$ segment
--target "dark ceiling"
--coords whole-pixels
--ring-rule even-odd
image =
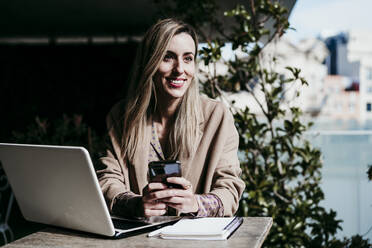
[[[22,0],[2,0],[0,3],[0,36],[4,37],[35,36],[53,36],[76,35],[88,35],[127,34],[134,35],[147,28],[154,18],[154,9],[153,0],[137,0],[133,1],[123,0],[41,0],[34,1]]]
[[[34,1],[26,0],[0,0],[0,37],[12,38],[17,37],[50,37],[82,35],[91,36],[134,35],[141,35],[155,20],[156,7],[153,0],[50,0],[38,0]],[[250,1],[236,0],[217,0],[222,9],[230,8],[234,7],[237,3],[242,3],[246,5]],[[291,10],[296,0],[280,0]]]

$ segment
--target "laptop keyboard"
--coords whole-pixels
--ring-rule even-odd
[[[117,229],[120,229],[125,230],[134,228],[144,226],[149,225],[148,223],[138,222],[133,222],[125,220],[116,219],[112,219],[114,227]]]

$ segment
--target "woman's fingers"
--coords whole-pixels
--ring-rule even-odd
[[[165,203],[161,202],[144,202],[143,206],[147,209],[160,210],[166,209],[167,205]]]
[[[149,193],[147,192],[152,192],[152,191],[165,189],[168,187],[165,184],[161,183],[149,183],[143,190],[144,194]]]
[[[167,187],[165,184],[161,183],[149,183],[143,190],[143,201],[146,202],[150,202],[158,200],[158,198],[152,193],[155,192],[160,191],[166,189]]]
[[[186,210],[188,209],[183,206],[185,205],[173,203],[168,203],[168,206],[177,210],[181,212],[186,212],[184,213],[189,212]]]
[[[159,216],[164,215],[166,212],[166,210],[158,210],[148,209],[144,209],[144,217]]]
[[[143,212],[145,217],[158,216],[166,214],[167,206],[165,203],[156,201],[146,201],[145,196],[143,199]]]
[[[181,185],[184,189],[189,190],[187,189],[191,189],[192,185],[189,181],[182,177],[168,177],[167,180],[167,182]]]
[[[164,190],[164,192],[157,192],[155,193],[162,194],[162,196],[169,195],[169,197],[165,197],[160,200],[165,203],[169,206],[174,208],[184,213],[197,212],[199,208],[195,195],[193,194],[191,190],[173,189],[167,189],[169,190]]]
[[[162,199],[162,203],[163,202],[167,204],[171,203],[178,204],[186,204],[190,202],[191,197],[189,198],[190,197],[185,198],[187,197],[181,197],[175,196],[177,197],[171,197]]]
[[[164,189],[166,190],[161,190],[152,192],[148,194],[149,198],[153,200],[159,200],[163,201],[163,199],[173,197],[189,197],[193,196],[193,193],[189,191],[180,189]]]
[[[168,199],[165,199],[164,202],[168,206],[174,208],[182,212],[186,213],[193,212],[197,212],[198,210],[198,205],[196,200],[195,197],[186,198],[182,197],[172,197]]]

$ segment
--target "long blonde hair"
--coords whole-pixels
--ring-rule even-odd
[[[148,121],[152,119],[156,106],[156,90],[153,78],[163,59],[172,38],[179,33],[187,33],[192,37],[195,43],[195,59],[197,56],[198,43],[196,33],[192,27],[180,21],[173,19],[165,19],[158,22],[148,30],[138,48],[137,55],[129,84],[126,100],[126,107],[123,119],[122,145],[121,149],[124,156],[132,161],[139,144],[138,140],[143,140],[145,136],[145,132]],[[175,122],[169,133],[169,157],[166,159],[176,159],[181,155],[189,156],[196,151],[195,142],[198,136],[200,110],[201,112],[199,90],[195,72],[194,78],[182,99],[178,110],[176,113]]]

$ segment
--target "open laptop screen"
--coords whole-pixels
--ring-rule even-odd
[[[82,147],[37,145],[15,144],[8,144],[0,143],[0,159],[18,204],[25,219],[35,222],[114,237],[119,233],[115,229],[98,182],[88,151]],[[174,222],[174,218],[170,219],[143,221],[124,221],[124,233],[163,225]],[[115,221],[116,226],[118,221]]]

